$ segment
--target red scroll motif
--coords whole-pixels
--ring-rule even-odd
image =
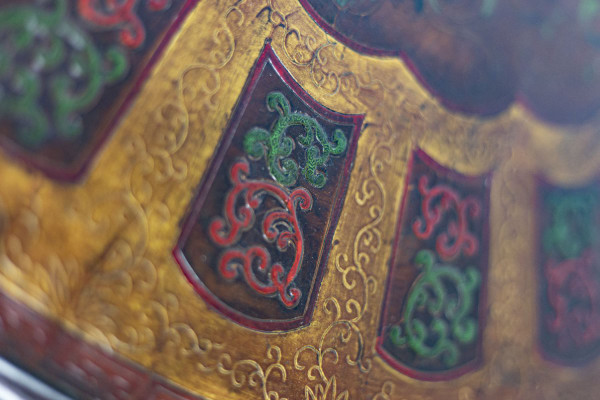
[[[136,14],[135,9],[139,1],[137,0],[79,0],[78,5],[79,14],[88,21],[100,27],[121,29],[120,35],[120,39],[123,44],[132,48],[137,48],[144,43],[146,34],[144,26],[139,18]],[[164,10],[170,6],[170,0],[146,0],[148,8],[153,11],[160,11]]]
[[[244,327],[265,331],[284,331],[308,325],[312,318],[340,213],[345,197],[363,116],[336,113],[320,105],[296,83],[267,43],[253,70],[203,178],[189,211],[173,253],[183,272],[196,291],[211,308]],[[326,158],[326,164],[318,160],[315,168],[315,157]],[[274,129],[275,125],[290,129]]]
[[[549,302],[556,315],[549,317],[547,321],[549,331],[557,336],[557,344],[560,350],[568,349],[574,345],[581,347],[592,344],[600,339],[600,289],[597,277],[599,265],[592,251],[588,249],[581,257],[560,262],[550,259],[544,269],[548,284],[547,293]]]
[[[439,234],[436,241],[436,252],[444,259],[449,260],[457,256],[462,249],[467,256],[472,256],[477,252],[479,244],[477,238],[468,230],[469,218],[475,219],[481,215],[481,205],[476,197],[471,196],[461,199],[457,192],[447,185],[439,184],[431,188],[427,188],[429,180],[426,175],[419,178],[418,189],[423,197],[421,208],[424,221],[420,218],[413,223],[413,231],[416,237],[422,240],[429,239],[446,214],[453,210],[457,218],[448,222],[446,231]]]
[[[297,304],[301,296],[301,291],[292,285],[302,262],[304,250],[304,243],[296,212],[297,205],[304,211],[311,210],[313,202],[310,192],[301,187],[297,188],[290,192],[279,185],[271,182],[259,180],[246,180],[246,175],[250,172],[247,160],[240,160],[230,168],[230,179],[234,185],[225,198],[225,218],[214,219],[209,227],[209,234],[212,241],[222,247],[235,245],[240,239],[242,233],[251,229],[255,222],[255,211],[263,202],[265,196],[272,196],[283,208],[272,208],[266,212],[262,222],[261,233],[268,242],[275,242],[278,250],[284,252],[292,245],[296,251],[292,266],[286,273],[284,267],[279,263],[272,264],[270,254],[263,246],[257,245],[245,249],[235,248],[226,250],[221,256],[218,265],[219,272],[226,279],[236,279],[241,271],[249,286],[259,294],[267,296],[277,294],[285,306],[292,307]]]
[[[397,225],[376,347],[378,353],[390,366],[413,378],[430,381],[453,379],[479,367],[482,361],[482,341],[487,309],[486,302],[488,258],[488,243],[489,200],[491,173],[478,176],[468,176],[442,166],[420,149],[416,149],[410,158]]]

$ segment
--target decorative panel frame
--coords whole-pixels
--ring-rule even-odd
[[[209,399],[387,399],[401,396],[411,400],[552,398],[567,392],[571,399],[582,399],[600,389],[600,363],[594,362],[580,375],[546,361],[537,351],[537,267],[534,248],[520,238],[535,238],[535,176],[542,173],[556,185],[586,183],[600,171],[600,144],[597,140],[598,115],[578,127],[560,127],[540,122],[518,104],[493,118],[471,117],[449,111],[427,92],[401,60],[360,55],[325,33],[297,1],[267,1],[247,2],[206,0],[198,3],[174,35],[137,98],[97,158],[85,181],[66,186],[16,164],[5,154],[0,155],[0,287],[7,296],[39,312],[85,342],[132,361],[148,373],[180,386],[186,393]],[[283,333],[267,333],[248,330],[211,309],[191,287],[171,255],[187,210],[266,38],[292,76],[318,103],[343,114],[365,114],[345,201],[335,233],[311,323],[301,329]],[[418,146],[444,166],[467,176],[495,171],[491,189],[488,305],[482,342],[484,358],[481,368],[448,382],[420,382],[393,369],[378,356],[375,348],[385,283],[410,152]]]
[[[50,5],[37,1],[16,2],[12,0],[4,0],[0,5],[0,12],[7,24],[2,34],[9,42],[19,35],[22,39],[28,32],[18,32],[19,18],[29,18],[40,36],[49,35],[58,42],[63,41],[82,52],[63,62],[69,73],[61,75],[60,70],[45,72],[44,67],[32,68],[40,76],[28,77],[33,92],[14,99],[14,104],[23,104],[12,110],[0,106],[0,117],[3,123],[0,132],[0,146],[25,165],[39,170],[49,177],[57,180],[75,182],[83,178],[94,159],[134,100],[169,42],[198,0],[148,1],[131,0],[111,5],[101,2],[82,0],[77,1],[59,0]],[[36,48],[32,40],[24,40],[30,47],[14,51],[25,53],[29,51],[41,59],[53,57]],[[122,70],[113,81],[104,77],[102,69],[112,62]],[[23,138],[32,135],[38,120],[50,120],[46,132],[39,131],[35,140]],[[28,66],[16,66],[14,81],[18,82],[21,77],[17,71],[26,71]],[[74,127],[62,129],[66,132],[58,134],[55,125],[77,126],[77,134]],[[67,53],[59,42],[57,54]],[[61,37],[61,29],[69,32],[70,37]],[[43,87],[47,81],[49,87],[56,86],[59,90]],[[17,117],[15,122],[8,119],[11,114]],[[28,15],[27,8],[30,13],[37,11],[40,15]]]
[[[208,304],[241,325],[251,328],[268,331],[279,330],[287,330],[304,326],[309,323],[313,313],[316,299],[328,257],[333,235],[345,197],[348,181],[353,164],[364,115],[345,115],[334,112],[315,102],[294,80],[284,67],[268,42],[252,70],[228,127],[223,136],[202,181],[198,194],[192,204],[190,214],[183,223],[181,235],[172,253],[189,281]],[[309,242],[302,231],[298,232],[302,243],[294,243],[296,255],[295,263],[299,260],[292,282],[288,282],[284,288],[273,294],[280,299],[276,303],[283,302],[283,297],[295,286],[293,280],[307,281],[307,290],[302,290],[296,303],[285,303],[287,313],[297,308],[300,313],[292,314],[291,318],[257,317],[249,316],[217,296],[203,281],[196,268],[211,270],[217,268],[217,259],[209,259],[204,249],[195,261],[200,264],[195,266],[184,252],[191,235],[198,223],[199,215],[205,207],[206,200],[217,174],[226,176],[228,172],[220,169],[224,163],[235,162],[228,174],[233,174],[233,170],[239,171],[229,178],[239,183],[234,190],[246,181],[250,182],[250,169],[258,169],[257,165],[251,165],[245,157],[226,157],[227,151],[235,145],[231,143],[239,128],[240,121],[246,113],[253,113],[248,107],[256,89],[258,89],[263,75],[268,74],[267,67],[274,68],[276,80],[290,88],[292,93],[310,110],[322,119],[337,124],[345,124],[348,131],[343,154],[328,156],[326,161],[317,166],[314,176],[325,177],[329,185],[334,184],[333,194],[325,195],[324,202],[331,204],[328,216],[319,226],[313,218],[313,223],[303,227],[305,232],[309,230],[321,234],[322,240]],[[290,193],[299,197],[295,200],[290,200],[296,208],[292,210],[293,214],[293,221],[297,223],[303,213],[310,213],[319,200],[311,194],[314,189],[307,180],[305,187],[299,185]],[[225,215],[232,215],[220,220],[224,229],[232,229],[231,225],[236,213],[241,213],[240,209],[224,210]],[[255,184],[279,185],[271,172],[257,180]],[[244,298],[248,304],[259,294],[261,282],[256,278],[254,285],[259,287]],[[235,297],[241,297],[246,285],[232,287],[224,286],[222,290],[235,292]],[[341,159],[335,175],[328,172],[333,157]],[[238,253],[240,248],[237,242],[231,241],[227,254]],[[272,272],[276,264],[271,264],[272,255],[267,253],[268,272]],[[231,266],[218,264],[222,275],[217,278],[224,279],[223,274]],[[311,268],[315,270],[308,276],[299,276],[303,269]],[[264,162],[268,163],[267,159],[269,150],[264,149]],[[284,187],[275,185],[274,190],[280,190],[287,193]],[[319,122],[314,118],[315,130],[320,128]],[[210,226],[204,229],[211,229],[215,221],[214,215]],[[283,229],[293,234],[292,226]],[[264,302],[256,304],[255,308],[264,307]],[[189,245],[195,248],[198,244],[197,240]],[[282,236],[279,232],[274,240],[279,240]],[[288,100],[283,96],[282,100],[290,106]],[[283,164],[283,160],[277,159],[276,164]],[[244,278],[247,282],[250,279],[246,272]],[[229,193],[223,201],[228,203]],[[241,182],[238,174],[245,176]],[[275,180],[271,181],[267,180],[269,175]],[[241,231],[253,227],[241,227]],[[287,245],[279,251],[287,251]],[[241,280],[237,271],[234,276]],[[269,228],[262,231],[265,236]],[[303,112],[296,115],[309,115]],[[292,275],[289,271],[286,280]],[[287,126],[283,132],[285,138]],[[326,141],[328,133],[324,131]],[[263,248],[254,246],[250,249]],[[304,310],[299,310],[304,303]],[[299,180],[306,179],[300,175]],[[252,211],[253,219],[257,219]],[[259,188],[255,193],[261,193]],[[250,265],[255,260],[251,258]],[[213,284],[217,289],[219,284]],[[302,296],[308,297],[303,301]],[[218,259],[222,262],[223,256]]]
[[[583,366],[597,358],[600,353],[600,255],[600,186],[597,179],[575,187],[551,184],[539,175],[537,179],[537,235],[536,239],[539,287],[538,324],[539,350],[543,357],[560,365]]]
[[[376,347],[378,354],[394,368],[413,378],[429,381],[450,380],[481,367],[483,361],[482,346],[486,314],[489,238],[489,193],[492,177],[491,173],[475,176],[465,176],[440,165],[419,148],[412,152],[407,165],[407,173],[391,258]],[[470,354],[466,357],[460,354],[466,350]],[[445,360],[453,360],[447,365],[443,365]]]

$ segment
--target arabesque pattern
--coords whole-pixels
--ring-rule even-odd
[[[311,210],[313,199],[309,192],[300,186],[290,193],[276,184],[259,180],[248,180],[244,177],[249,173],[249,165],[245,159],[232,165],[230,172],[233,187],[227,194],[225,201],[226,218],[213,220],[209,227],[211,239],[221,247],[231,247],[221,255],[218,268],[221,275],[227,279],[234,279],[242,272],[247,283],[258,293],[262,295],[277,294],[282,302],[289,308],[297,304],[302,294],[294,285],[294,280],[303,261],[304,242],[295,209],[306,211]],[[276,243],[277,250],[284,252],[290,246],[294,248],[294,254],[292,266],[286,269],[279,263],[272,264],[270,255],[264,246],[254,245],[246,249],[231,248],[239,242],[242,232],[252,229],[256,218],[254,211],[262,204],[264,196],[271,196],[278,202],[277,207],[265,211],[262,223],[262,234],[267,241]],[[243,206],[236,209],[239,198],[243,198]],[[257,278],[257,271],[260,271],[261,278]]]
[[[356,143],[361,117],[338,114],[322,108],[303,92],[283,70],[271,48],[267,45],[249,78],[249,86],[243,94],[209,170],[206,174],[192,212],[186,222],[175,254],[184,272],[205,300],[234,321],[252,328],[264,330],[284,330],[309,323],[330,243],[332,230],[335,226],[353,156],[350,144]]]
[[[600,169],[597,124],[566,128],[542,124],[518,104],[494,118],[470,117],[449,111],[432,97],[399,59],[362,56],[325,33],[297,1],[201,1],[192,11],[163,53],[134,103],[102,150],[87,179],[72,185],[60,184],[23,168],[5,153],[0,154],[0,283],[3,293],[73,333],[73,342],[44,329],[39,319],[15,318],[9,307],[2,307],[2,336],[12,338],[0,352],[17,360],[34,360],[38,349],[51,350],[58,340],[61,363],[52,364],[60,376],[85,377],[85,395],[99,397],[102,392],[124,397],[123,388],[140,388],[141,399],[186,399],[195,398],[244,400],[347,399],[392,400],[558,399],[587,400],[600,390],[598,362],[576,369],[550,363],[535,353],[539,350],[538,302],[539,264],[535,259],[537,230],[534,217],[541,206],[535,202],[536,174],[546,174],[556,187],[589,186]],[[332,237],[311,322],[296,329],[267,333],[242,326],[221,314],[194,291],[170,255],[196,191],[231,120],[265,40],[281,58],[281,64],[314,101],[333,111],[365,115],[359,142],[348,141],[348,153],[356,150],[340,217]],[[490,222],[487,241],[472,226],[468,231],[477,239],[480,254],[489,250],[489,269],[484,273],[477,262],[447,261],[438,256],[434,266],[477,267],[481,274],[479,303],[485,323],[476,340],[484,357],[462,378],[433,384],[408,378],[414,370],[396,370],[387,365],[376,345],[395,228],[402,203],[404,182],[410,173],[410,153],[417,146],[443,166],[464,176],[478,176],[494,169],[494,179],[485,186],[492,192],[490,208],[483,204],[481,218]],[[258,126],[269,131],[278,114],[268,110],[264,103],[268,92],[279,91],[289,100],[292,111],[309,112],[283,85],[257,93],[254,108],[263,119],[239,128],[241,135]],[[309,214],[297,209],[299,219],[315,215],[318,193],[329,188],[338,172],[335,163],[326,165],[327,182],[323,190],[301,184],[313,193],[313,209]],[[98,369],[100,347],[106,357],[128,361],[116,376]],[[233,186],[228,178],[229,167],[242,156],[243,138],[235,143],[239,152],[224,167],[221,200]],[[402,281],[413,283],[419,271],[412,259],[401,262],[413,275]],[[260,170],[273,183],[263,158],[248,163]],[[241,276],[232,283],[237,294],[249,289]],[[306,155],[300,151],[293,157],[299,164],[298,182],[305,182],[300,169]],[[177,383],[177,390],[148,384],[153,380]],[[73,350],[90,344],[94,350],[85,358]],[[224,217],[223,201],[211,213],[211,218]],[[142,380],[133,380],[125,371],[136,368]],[[296,138],[303,134],[300,127],[290,127],[289,135]],[[301,223],[306,240],[310,240],[311,224]],[[329,136],[336,128],[317,118]],[[103,32],[114,34],[110,43],[119,43],[119,29]],[[474,13],[480,13],[480,0],[469,2]],[[441,183],[428,175],[428,190]],[[147,3],[139,2],[140,18],[144,18]],[[286,309],[277,298],[267,298],[274,306]],[[147,42],[156,29],[146,24]],[[450,184],[463,201],[468,195]],[[416,179],[411,194],[420,196]],[[443,8],[462,2],[439,2]],[[411,225],[404,236],[414,238]],[[399,3],[413,9],[412,0]],[[414,202],[416,217],[422,202]],[[435,252],[435,240],[425,249]],[[420,370],[426,380],[434,374]],[[527,8],[535,2],[517,2]],[[422,12],[432,12],[428,2]],[[28,0],[5,0],[14,4]]]
[[[170,6],[170,0],[122,0],[118,1],[110,0],[78,0],[78,11],[82,18],[97,27],[104,29],[119,29],[121,43],[132,48],[137,48],[141,46],[145,40],[146,32],[143,22],[137,14],[137,8],[139,3],[145,3],[148,8],[153,11],[162,11]]]
[[[90,35],[68,16],[68,0],[57,0],[49,10],[35,5],[16,5],[0,8],[0,82],[5,89],[0,97],[0,119],[9,121],[16,126],[18,132],[17,139],[22,145],[37,148],[53,136],[66,140],[79,137],[84,129],[80,115],[95,105],[107,86],[124,78],[129,68],[129,61],[121,48],[113,46],[101,51]],[[51,100],[44,102],[45,96]]]
[[[37,167],[53,178],[72,180],[81,177],[101,143],[108,137],[117,119],[129,104],[151,65],[164,45],[196,0],[76,0],[25,0],[21,1],[1,0],[0,6],[0,144],[27,164]],[[153,28],[147,32],[146,25]]]
[[[270,174],[280,183],[286,186],[290,186],[296,184],[298,177],[298,161],[288,158],[296,145],[293,139],[286,135],[287,129],[294,126],[301,126],[305,133],[296,139],[297,143],[305,149],[305,157],[304,164],[301,170],[304,177],[311,185],[319,189],[324,187],[327,179],[326,172],[319,171],[318,168],[324,168],[329,159],[330,155],[340,155],[347,150],[347,140],[342,130],[336,129],[333,133],[334,144],[332,144],[323,129],[315,119],[298,112],[291,112],[289,102],[284,95],[278,92],[272,92],[267,95],[266,103],[269,111],[277,111],[279,115],[270,132],[263,128],[255,127],[245,134],[244,147],[249,156],[255,159],[265,157]],[[319,144],[321,151],[315,142]]]
[[[398,369],[412,376],[428,380],[448,379],[475,368],[481,356],[478,343],[481,339],[483,322],[481,312],[487,265],[486,243],[487,239],[486,225],[489,177],[466,177],[439,166],[420,149],[413,153],[396,240],[395,256],[390,266],[390,273],[378,346],[379,353]]]
[[[418,356],[426,358],[440,358],[445,366],[452,367],[456,365],[460,358],[459,346],[472,343],[476,339],[479,330],[476,320],[471,317],[475,304],[475,294],[479,287],[481,279],[479,271],[473,267],[469,267],[464,271],[451,265],[437,265],[433,251],[421,250],[416,254],[414,263],[423,270],[413,284],[409,292],[402,317],[404,323],[400,325],[394,325],[390,330],[390,339],[394,345],[401,348],[408,347],[414,351]],[[446,285],[456,292],[456,295],[446,289]],[[417,314],[423,315],[422,320]]]

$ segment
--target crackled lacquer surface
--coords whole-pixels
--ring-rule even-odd
[[[116,124],[79,182],[59,183],[6,150],[0,156],[0,287],[8,300],[2,300],[2,352],[34,361],[38,367],[86,383],[83,391],[121,398],[292,399],[460,399],[590,399],[599,389],[600,358],[598,239],[600,151],[599,117],[594,110],[572,124],[555,125],[512,100],[490,113],[452,111],[439,93],[431,94],[408,59],[363,51],[311,17],[305,1],[204,1],[195,2],[171,36],[138,93]],[[109,35],[91,23],[89,38],[102,37],[102,56],[114,45],[131,53],[130,36]],[[162,1],[138,1],[132,9],[159,14]],[[252,78],[266,51],[278,62],[266,63],[268,75]],[[251,321],[288,321],[300,317],[302,324],[258,326]],[[15,135],[21,122],[3,124],[2,135]],[[104,74],[103,85],[117,85],[118,75]],[[412,13],[419,2],[397,2]],[[5,80],[5,60],[0,58],[0,79]],[[67,12],[75,22],[74,1]],[[150,49],[149,35],[139,49]],[[8,9],[0,2],[0,21]],[[164,2],[175,9],[181,2]],[[594,90],[587,105],[593,109]]]

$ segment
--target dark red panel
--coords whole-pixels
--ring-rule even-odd
[[[585,186],[574,188],[563,188],[551,185],[540,179],[538,189],[538,213],[539,251],[538,256],[540,285],[539,290],[540,303],[539,338],[540,348],[545,357],[559,363],[576,365],[591,361],[600,354],[600,184],[593,182]]]
[[[262,330],[279,330],[302,326],[310,319],[344,196],[362,120],[360,116],[338,114],[319,105],[298,86],[267,45],[254,68],[232,118],[202,182],[174,254],[191,283],[212,307],[243,325]]]
[[[451,379],[477,367],[481,360],[481,342],[484,322],[485,294],[488,260],[488,233],[490,176],[468,177],[449,170],[437,164],[422,151],[418,150],[412,154],[390,268],[377,345],[378,352],[390,365],[409,376],[425,380]]]
[[[65,330],[55,322],[46,318],[0,293],[0,355],[20,366],[66,394],[74,398],[129,399],[145,400],[154,398],[164,400],[201,400],[201,398],[182,391],[150,371],[145,370],[113,353],[89,344]]]
[[[79,178],[139,89],[161,51],[197,0],[123,0],[118,2],[103,0],[58,0],[42,2],[31,0],[22,1],[0,0],[0,51],[2,58],[0,65],[0,144],[8,153],[41,170],[53,178],[70,180]]]

